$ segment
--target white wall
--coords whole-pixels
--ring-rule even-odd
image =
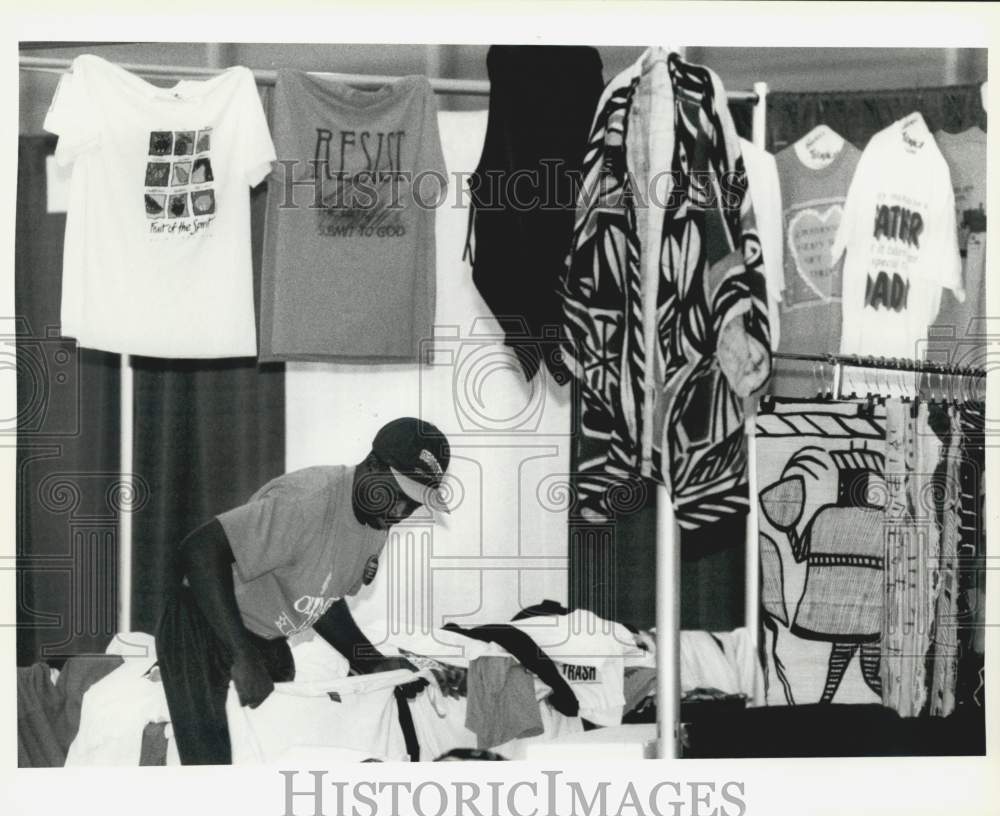
[[[428,630],[452,619],[467,622],[506,620],[524,605],[548,598],[566,602],[567,586],[565,493],[560,490],[569,466],[569,394],[540,373],[531,384],[526,383],[512,354],[499,341],[498,328],[472,283],[470,266],[462,260],[468,214],[452,190],[447,205],[437,211],[437,305],[433,365],[350,365],[303,363],[286,366],[287,469],[323,463],[357,463],[367,454],[373,435],[384,422],[400,415],[420,416],[439,425],[451,441],[456,508],[444,524],[432,525],[422,518],[401,526],[391,538],[376,579],[353,603],[356,618],[374,640],[385,620],[391,628]],[[449,173],[471,172],[479,158],[487,119],[483,111],[440,113],[441,134]]]

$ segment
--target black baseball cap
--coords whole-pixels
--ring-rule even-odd
[[[372,449],[378,458],[387,464],[402,492],[412,499],[437,511],[447,513],[451,511],[441,488],[450,460],[450,447],[446,436],[433,424],[414,417],[401,417],[386,424],[377,433],[372,443]]]

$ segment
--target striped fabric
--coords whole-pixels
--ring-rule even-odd
[[[959,547],[960,487],[959,471],[963,444],[960,414],[957,408],[922,402],[911,406],[892,399],[887,403],[886,480],[889,498],[886,509],[885,568],[883,597],[885,624],[881,646],[881,676],[884,684],[883,703],[905,717],[925,715],[946,716],[955,709],[958,662],[958,586],[957,555]]]
[[[959,523],[961,496],[960,478],[961,450],[961,422],[958,409],[954,407],[942,409],[949,426],[940,433],[942,440],[941,457],[935,470],[936,521],[940,529],[940,542],[937,569],[937,596],[932,641],[931,657],[933,664],[929,673],[929,715],[934,716],[948,716],[955,710],[959,651],[958,638],[958,567]]]
[[[747,508],[746,458],[742,397],[765,382],[770,366],[765,287],[759,242],[738,142],[720,81],[709,69],[685,63],[674,54],[650,66],[645,64],[645,57],[610,83],[596,117],[584,162],[573,244],[563,284],[566,359],[580,386],[581,404],[577,483],[582,517],[602,522],[635,505],[642,492],[641,476],[669,484],[677,522],[691,530]],[[658,176],[667,180],[666,197],[650,195],[651,182]]]
[[[984,403],[969,403],[961,406],[959,418],[962,438],[959,474],[960,488],[957,561],[958,565],[958,617],[960,624],[959,634],[962,654],[983,653],[985,613],[984,604],[984,585],[985,533],[982,506],[985,490]]]

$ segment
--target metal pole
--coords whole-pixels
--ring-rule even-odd
[[[670,494],[665,486],[658,484],[656,506],[656,616],[658,755],[659,759],[676,759],[679,755],[680,668],[680,594],[678,537]]]
[[[131,602],[132,578],[132,510],[135,497],[133,449],[134,427],[133,395],[134,391],[133,372],[129,354],[122,354],[120,362],[120,469],[122,485],[121,495],[125,498],[121,503],[119,522],[117,600],[117,632],[126,632],[132,630],[132,606]]]
[[[218,74],[220,69],[197,66],[184,66],[148,65],[119,63],[119,67],[132,73],[146,77],[175,78],[208,78]],[[440,94],[454,94],[478,96],[489,96],[489,81],[483,80],[449,79],[432,77],[429,81],[434,91]],[[363,89],[377,89],[398,79],[396,76],[355,74],[328,72],[308,72],[312,75],[329,78]],[[72,61],[67,59],[20,57],[19,66],[24,69],[65,71],[70,69]],[[275,84],[278,71],[253,68],[253,73],[258,84],[267,86]]]
[[[761,149],[766,149],[766,101],[768,90],[768,86],[766,82],[755,82],[753,86],[753,93],[756,97],[756,103],[753,111],[752,126],[752,141],[754,145]]]
[[[760,587],[759,582],[759,551],[758,518],[757,457],[755,433],[756,417],[756,401],[747,400],[745,427],[747,442],[748,492],[749,506],[746,525],[745,568],[745,604],[744,625],[748,631],[753,650],[752,654],[757,655],[758,640]]]
[[[219,74],[219,69],[196,66],[173,66],[118,63],[119,67],[138,75],[146,77],[177,78],[207,78]],[[489,80],[455,79],[431,77],[429,81],[435,93],[446,95],[489,96]],[[354,74],[330,72],[307,72],[312,75],[333,79],[363,89],[376,89],[397,80],[398,76]],[[68,71],[73,61],[67,59],[29,57],[21,56],[18,61],[21,69],[51,71]],[[276,84],[277,70],[253,69],[253,73],[258,84],[266,86]],[[759,96],[755,91],[729,91],[726,96],[731,100],[758,100]]]
[[[849,355],[797,353],[792,352],[772,352],[772,358],[826,363],[831,365],[845,367],[883,369],[929,373],[953,374],[970,377],[986,377],[986,371],[979,368],[959,366],[954,368],[931,361],[918,361],[907,359]]]

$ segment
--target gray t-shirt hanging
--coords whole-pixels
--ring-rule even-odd
[[[294,71],[280,71],[273,99],[272,131],[278,159],[269,181],[261,291],[260,360],[333,360],[363,362],[401,362],[418,360],[422,341],[431,337],[435,296],[435,209],[445,195],[446,171],[439,137],[435,97],[426,77],[408,76],[374,90],[357,90],[337,81]]]
[[[986,163],[987,145],[985,132],[977,126],[956,134],[939,131],[933,135],[949,167],[954,194],[965,299],[961,303],[950,290],[944,289],[938,314],[929,332],[928,358],[936,362],[979,367],[984,365],[983,353],[986,345],[985,305],[986,195],[987,182]]]
[[[784,290],[780,314],[780,352],[836,354],[840,351],[842,312],[842,258],[835,263],[831,259],[831,248],[839,226],[847,193],[861,154],[851,143],[845,142],[840,152],[827,167],[815,169],[804,166],[792,144],[775,155],[781,190],[784,236]],[[782,360],[775,367],[771,390],[777,396],[810,397],[817,393],[818,385],[811,364]]]

